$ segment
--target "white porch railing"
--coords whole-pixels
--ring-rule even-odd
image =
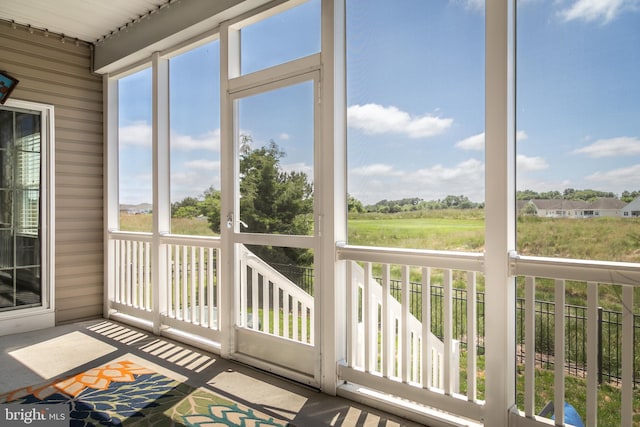
[[[516,426],[543,425],[539,422],[549,422],[537,416],[535,408],[546,402],[536,402],[536,365],[535,361],[536,349],[536,318],[535,301],[536,283],[538,279],[553,279],[555,284],[554,369],[553,401],[556,420],[564,420],[564,401],[582,399],[565,394],[566,361],[565,346],[567,338],[565,323],[565,296],[568,287],[582,286],[587,288],[586,379],[586,412],[580,414],[585,426],[608,425],[634,426],[634,355],[638,355],[634,348],[635,344],[634,335],[634,288],[640,287],[640,269],[637,264],[610,262],[601,262],[551,258],[512,256],[512,274],[525,279],[525,321],[524,406],[522,411],[513,414],[512,423]],[[620,404],[620,416],[619,421],[601,419],[598,414],[599,399],[598,368],[598,327],[599,287],[612,285],[621,287],[620,300],[622,306],[621,363],[621,375],[620,402],[608,402],[608,404]]]
[[[237,324],[246,328],[293,340],[293,341],[314,345],[314,298],[242,245],[240,249],[240,263],[241,267],[240,288],[240,298],[238,302],[238,312]]]
[[[489,376],[492,372],[479,370],[475,345],[469,344],[458,359],[458,348],[452,332],[454,277],[458,286],[466,287],[465,342],[477,344],[480,325],[476,308],[476,280],[483,271],[483,254],[476,254],[345,246],[337,248],[337,258],[353,266],[347,270],[347,358],[338,368],[338,380],[425,405],[481,423],[484,417],[485,403],[478,398],[482,374]],[[510,415],[510,426],[548,426],[554,422],[536,415],[545,402],[537,401],[535,350],[536,323],[535,312],[535,284],[542,278],[555,282],[554,369],[553,399],[557,419],[563,418],[563,402],[573,399],[565,391],[565,344],[567,337],[563,313],[566,290],[577,284],[588,290],[587,317],[586,410],[581,414],[586,426],[604,425],[597,409],[600,400],[597,369],[598,343],[597,309],[600,304],[599,290],[604,286],[618,286],[623,309],[622,332],[620,339],[621,373],[620,402],[608,402],[620,406],[620,425],[634,425],[634,354],[638,354],[634,337],[634,291],[640,284],[640,268],[634,264],[512,256],[510,273],[525,283],[525,362],[523,367],[521,408]],[[191,237],[161,237],[154,253],[154,240],[150,234],[115,232],[109,234],[107,313],[121,313],[148,323],[159,322],[162,330],[169,328],[220,342],[219,316],[227,307],[220,306],[220,240]],[[237,323],[246,328],[309,344],[314,344],[314,298],[244,248],[241,253],[241,283]],[[443,287],[442,322],[443,345],[431,335],[432,326],[431,287],[437,283]],[[401,287],[399,299],[391,295],[391,270],[400,271]],[[420,313],[411,312],[410,297],[420,291]],[[379,283],[373,278],[373,268],[383,277]],[[162,260],[162,270],[154,263],[155,257]],[[154,271],[165,278],[156,281]],[[416,280],[421,285],[413,289]]]
[[[151,236],[143,233],[120,233],[109,241],[110,262],[109,269],[110,277],[108,289],[110,308],[133,315],[141,316],[142,319],[151,320],[152,303],[151,298],[152,289],[151,276]]]
[[[203,333],[202,329],[206,330],[207,337],[219,341],[219,303],[220,299],[219,272],[219,241],[208,239],[199,239],[187,237],[168,237],[164,239],[166,254],[166,288],[164,300],[166,306],[161,308],[161,322],[165,325],[195,334]]]
[[[402,305],[390,292],[384,293],[383,288],[371,275],[371,263],[366,263],[367,271],[355,262],[350,262],[351,269],[349,282],[356,285],[357,290],[353,285],[351,291],[355,293],[350,300],[357,305],[352,309],[351,313],[365,314],[365,316],[358,315],[357,323],[356,346],[351,342],[349,354],[355,356],[355,361],[352,360],[352,365],[362,369],[384,372],[388,375],[400,377],[401,363],[402,357],[397,357],[403,348],[397,344],[402,342],[402,338],[393,329],[405,321],[407,322],[409,358],[410,362],[408,376],[410,382],[421,383],[421,370],[425,365],[429,372],[425,377],[431,379],[430,386],[441,389],[445,388],[445,378],[451,378],[453,391],[457,393],[460,385],[459,374],[460,342],[452,339],[450,354],[452,362],[448,364],[451,371],[449,376],[444,376],[445,362],[444,343],[431,332],[424,342],[422,323],[411,313],[403,309]],[[381,335],[383,337],[384,347],[379,345]],[[385,275],[387,287],[389,275],[388,271]],[[396,356],[384,358],[385,353]],[[369,308],[363,311],[363,303]],[[426,355],[425,364],[421,363]],[[382,367],[383,362],[388,363]],[[425,348],[428,353],[423,353]]]
[[[483,403],[477,399],[477,365],[476,345],[468,345],[466,367],[467,373],[466,396],[457,393],[460,385],[459,345],[452,335],[453,275],[463,271],[466,289],[472,300],[467,305],[467,343],[477,343],[477,320],[475,299],[476,273],[482,271],[482,254],[467,254],[349,246],[338,247],[338,258],[356,267],[347,268],[347,363],[339,368],[339,376],[341,380],[404,399],[443,410],[479,422],[483,415]],[[439,349],[432,332],[430,299],[433,269],[441,273],[444,288],[442,326],[444,341]],[[412,293],[410,275],[411,267],[418,267],[420,276],[421,323],[410,310]],[[392,266],[401,270],[400,302],[391,295],[390,287]],[[381,269],[382,286],[374,280],[372,272],[374,264]],[[362,264],[364,268],[359,268],[356,263]]]
[[[108,310],[110,314],[124,314],[144,321],[149,324],[160,322],[157,329],[170,328],[219,342],[219,305],[220,297],[219,276],[219,240],[194,237],[163,237],[159,247],[164,264],[160,278],[154,278],[153,271],[152,236],[145,233],[112,232],[109,236],[109,251],[111,259],[108,286]],[[154,307],[154,299],[159,307]]]
[[[219,240],[182,236],[162,237],[161,250],[166,263],[164,278],[156,283],[166,283],[161,290],[152,281],[152,237],[145,233],[127,233],[119,232],[110,234],[109,244],[111,256],[109,296],[109,310],[128,315],[149,322],[154,322],[154,313],[159,313],[160,328],[167,327],[212,339],[219,342],[220,289],[219,284]],[[314,341],[314,301],[313,297],[241,245],[241,277],[240,296],[237,308],[239,326],[312,345]],[[160,292],[160,307],[154,311],[152,294]]]

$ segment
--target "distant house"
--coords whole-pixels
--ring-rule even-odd
[[[147,214],[152,212],[152,205],[148,203],[143,203],[135,205],[120,204],[120,213],[133,214]]]
[[[580,218],[584,217],[584,212],[589,209],[589,203],[582,201],[558,199],[533,199],[528,202],[535,208],[536,216],[540,217],[559,218]]]
[[[625,206],[621,209],[621,216],[625,218],[632,217],[640,217],[640,197],[639,197],[634,200]]]
[[[617,217],[621,216],[622,209],[626,206],[626,203],[616,198],[599,198],[591,203],[588,211],[585,211],[585,216],[604,217]]]
[[[551,199],[533,199],[523,203],[520,201],[517,206],[519,212],[534,214],[539,217],[556,218],[582,218],[632,216],[631,211],[635,211],[635,216],[640,216],[640,198],[633,201],[638,204],[625,215],[623,210],[632,204],[627,205],[623,202],[615,198],[599,198],[592,202],[588,202],[577,200]]]

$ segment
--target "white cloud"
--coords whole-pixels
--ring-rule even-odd
[[[454,119],[448,118],[442,118],[430,115],[414,116],[393,106],[386,107],[378,104],[366,104],[364,105],[354,105],[349,107],[347,111],[348,123],[350,127],[357,129],[367,134],[378,134],[391,133],[404,134],[411,138],[426,138],[441,134],[451,127]]]
[[[601,188],[606,188],[614,192],[621,192],[625,190],[629,190],[636,189],[638,185],[638,181],[637,177],[640,176],[640,163],[632,166],[623,168],[616,169],[604,172],[599,171],[595,173],[585,177],[585,180],[595,183]]]
[[[220,177],[219,170],[220,166],[219,162],[209,162],[211,169],[206,169],[204,163],[198,164],[191,168],[177,171],[172,171],[171,176],[171,197],[173,202],[181,200],[187,197],[200,197],[205,190],[211,186],[218,189],[220,188]]]
[[[288,133],[284,132],[279,135],[279,140],[286,141],[290,139],[290,135]]]
[[[585,154],[592,158],[597,158],[619,156],[621,157],[626,156],[640,155],[640,139],[636,137],[628,137],[624,136],[614,138],[598,140],[592,144],[579,149],[574,150],[572,154]]]
[[[477,134],[464,139],[456,143],[455,146],[462,149],[467,150],[472,150],[481,151],[484,149],[485,139],[485,132]]]
[[[519,191],[530,190],[538,192],[544,192],[554,190],[561,190],[567,188],[572,188],[581,187],[581,185],[577,185],[570,180],[564,180],[555,182],[551,181],[546,181],[537,179],[533,179],[525,176],[519,176],[517,182],[517,190]]]
[[[200,149],[202,150],[219,151],[220,147],[220,130],[217,129],[198,136],[183,135],[176,133],[172,133],[170,142],[172,149],[187,151]],[[138,121],[119,128],[119,142],[121,147],[145,147],[150,148],[152,143],[152,128],[150,124],[144,121]]]
[[[369,204],[385,199],[399,199],[407,197],[419,197],[425,200],[434,200],[441,199],[451,194],[462,194],[474,201],[484,201],[484,163],[475,159],[469,159],[449,168],[439,164],[431,167],[413,171],[402,171],[385,164],[373,164],[350,170],[349,175],[349,193],[364,203]]]
[[[220,130],[216,128],[216,130],[208,132],[206,134],[198,136],[181,135],[176,133],[172,133],[170,143],[172,149],[188,151],[193,150],[199,150],[220,151]]]
[[[519,171],[534,171],[546,169],[549,167],[548,163],[541,157],[531,157],[519,154],[516,158],[517,163],[517,167]]]
[[[385,176],[399,176],[403,174],[402,172],[394,170],[394,169],[391,165],[381,164],[372,164],[356,168],[350,169],[350,173],[354,175],[367,177],[372,176],[376,177]]]
[[[521,130],[516,132],[516,141],[522,141],[527,139],[528,138],[528,134],[524,131]]]
[[[449,0],[455,3],[462,4],[466,9],[476,11],[484,11],[485,7],[485,0]]]
[[[147,147],[151,147],[152,139],[152,132],[151,125],[144,121],[138,121],[119,128],[119,142],[121,146]]]
[[[455,144],[456,147],[466,150],[471,150],[482,151],[485,147],[485,134],[484,132],[471,136],[460,141]],[[525,131],[518,131],[516,134],[516,141],[521,141],[529,138]]]
[[[559,16],[565,21],[580,20],[588,22],[601,21],[604,25],[615,19],[619,14],[626,10],[637,10],[640,5],[640,1],[636,0],[576,0],[571,6],[559,12]]]
[[[220,169],[220,161],[213,161],[202,159],[193,160],[184,162],[184,167],[188,169],[206,170],[209,171],[215,170],[216,171]]]

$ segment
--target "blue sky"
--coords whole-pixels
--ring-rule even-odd
[[[407,0],[390,2],[383,0],[348,0],[347,88],[349,193],[367,204],[386,199],[417,197],[429,200],[442,198],[449,194],[465,195],[475,201],[484,201],[484,6],[483,0]],[[517,105],[517,188],[539,191],[589,188],[617,193],[640,189],[640,61],[640,0],[520,0],[518,4]],[[200,194],[211,185],[219,189],[219,145],[218,42],[214,42],[171,60],[172,201]],[[303,85],[241,100],[240,131],[253,137],[255,147],[274,139],[287,153],[281,164],[288,170],[312,171],[309,91]],[[121,81],[121,203],[150,201],[150,121],[150,72],[144,71]],[[243,30],[243,73],[319,51],[319,0],[314,1]]]

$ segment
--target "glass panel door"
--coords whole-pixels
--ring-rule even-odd
[[[41,134],[41,113],[6,110],[0,110],[0,311],[5,311],[42,305],[41,271],[40,208]]]
[[[316,349],[316,309],[314,300],[316,227],[315,222],[314,173],[316,118],[314,89],[317,83],[317,72],[249,89],[234,95],[235,122],[238,163],[236,181],[237,204],[236,209],[235,239],[240,272],[236,290],[236,303],[237,351],[260,361],[312,378],[316,377],[315,355]]]

